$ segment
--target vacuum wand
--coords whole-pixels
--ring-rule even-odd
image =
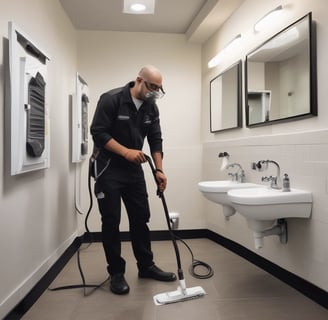
[[[157,190],[157,195],[161,198],[165,214],[167,224],[169,232],[170,233],[175,252],[177,263],[177,270],[179,282],[180,285],[177,290],[169,292],[161,293],[154,296],[153,300],[156,305],[161,305],[183,301],[198,298],[204,296],[206,293],[203,288],[199,287],[199,286],[191,288],[186,288],[186,283],[184,277],[183,271],[181,265],[181,260],[179,251],[175,236],[173,232],[171,227],[169,213],[167,205],[165,200],[164,193],[159,190],[159,187]],[[146,155],[145,156],[149,164],[154,178],[158,187],[158,182],[156,176],[156,170],[154,166],[150,157]]]
[[[169,232],[171,235],[172,240],[174,248],[177,261],[178,273],[178,279],[180,280],[184,280],[183,270],[182,269],[181,264],[181,260],[179,252],[177,243],[171,227],[169,213],[168,209],[164,195],[164,193],[159,190],[159,187],[157,190],[157,194],[162,201],[162,202],[164,209],[167,224]],[[150,157],[146,155],[145,156],[149,164],[154,178],[157,185],[158,185],[158,182],[156,176],[156,170],[154,166]]]

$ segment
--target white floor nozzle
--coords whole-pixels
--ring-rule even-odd
[[[199,286],[190,288],[186,288],[184,291],[180,286],[174,291],[157,294],[153,298],[155,305],[161,305],[175,303],[193,299],[198,298],[199,298],[205,295],[206,293],[203,288]]]

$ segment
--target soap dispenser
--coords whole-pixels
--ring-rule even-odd
[[[283,190],[281,191],[286,192],[290,192],[290,178],[289,180],[288,174],[285,173],[284,175],[283,182]]]
[[[230,156],[228,152],[220,152],[218,155],[219,158],[222,158],[222,164],[220,169],[222,172],[222,170],[226,169],[227,165],[228,165],[229,159]]]

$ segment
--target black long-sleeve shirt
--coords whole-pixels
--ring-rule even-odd
[[[109,140],[113,138],[119,143],[128,148],[142,150],[145,138],[147,138],[151,153],[156,152],[162,153],[162,136],[159,117],[159,112],[156,103],[144,101],[138,111],[133,101],[130,93],[130,89],[135,83],[131,82],[121,88],[114,89],[102,94],[98,102],[91,126],[91,133],[96,147],[100,152],[101,156],[107,158],[111,158],[111,165],[120,168],[136,166],[114,153],[107,150],[104,147]]]

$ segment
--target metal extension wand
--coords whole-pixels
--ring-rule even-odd
[[[203,288],[199,287],[199,286],[191,288],[186,288],[186,285],[181,264],[181,260],[179,251],[177,243],[171,227],[169,213],[167,205],[165,200],[164,193],[157,189],[157,195],[161,198],[165,214],[167,224],[169,232],[170,233],[175,252],[177,263],[178,273],[178,277],[180,285],[177,290],[158,294],[153,297],[154,303],[157,305],[161,305],[183,301],[198,298],[204,296],[206,293]],[[150,157],[146,155],[145,156],[151,168],[152,173],[154,177],[156,184],[158,184],[156,177],[156,171]]]

